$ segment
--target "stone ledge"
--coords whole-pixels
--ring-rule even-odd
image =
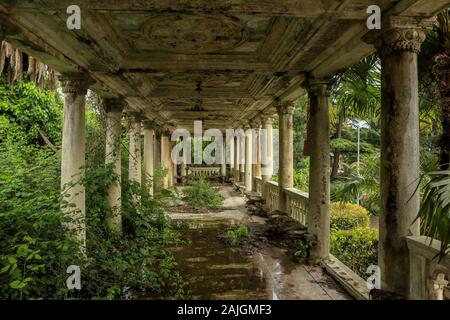
[[[440,250],[441,241],[424,236],[407,236],[406,240],[408,244],[408,249],[412,252],[416,254],[420,255],[430,260],[434,260],[437,256]],[[450,255],[447,255],[438,263],[444,265],[449,265],[450,269]]]
[[[369,295],[370,291],[367,287],[366,281],[345,265],[335,257],[330,254],[329,258],[321,262],[322,267],[338,282],[342,285],[347,292],[357,300],[369,300]]]

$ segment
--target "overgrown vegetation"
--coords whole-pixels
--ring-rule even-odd
[[[191,184],[184,189],[185,196],[184,200],[188,203],[195,206],[203,206],[207,207],[216,208],[220,207],[224,199],[224,198],[219,192],[217,188],[215,188],[203,178],[200,178],[190,183]]]
[[[224,238],[226,243],[232,246],[237,246],[248,240],[250,237],[250,232],[247,226],[245,225],[241,225],[237,227],[233,227],[229,229],[225,232],[225,236]]]
[[[80,254],[79,245],[73,232],[66,227],[72,222],[61,210],[70,206],[60,192],[60,142],[62,103],[56,94],[38,89],[33,83],[24,82],[14,85],[10,90],[1,79],[0,84],[0,203],[0,291],[1,299],[64,299],[71,298],[94,299],[110,299],[123,297],[127,290],[144,290],[148,293],[169,292],[175,297],[184,297],[184,281],[176,271],[176,262],[167,249],[182,242],[172,231],[171,223],[164,211],[163,199],[151,197],[144,186],[128,183],[127,174],[123,174],[122,189],[122,213],[123,235],[114,234],[106,223],[111,212],[106,200],[108,186],[117,179],[110,166],[104,164],[104,145],[103,126],[98,100],[91,95],[88,100],[87,111],[87,155],[85,172],[81,182],[86,188],[86,225],[87,237],[85,254]],[[69,291],[66,286],[68,265],[77,265],[81,267],[81,290]],[[123,162],[123,172],[127,172],[128,162]],[[130,201],[138,197],[140,202]],[[128,132],[123,128],[124,138]],[[122,149],[126,152],[126,144]]]

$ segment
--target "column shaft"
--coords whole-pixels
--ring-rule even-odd
[[[246,129],[245,138],[245,173],[244,171],[245,177],[244,182],[245,184],[246,192],[248,192],[252,191],[252,132],[251,128]]]
[[[273,120],[271,116],[264,116],[263,119],[263,130],[261,133],[261,167],[262,189],[262,193],[263,199],[266,199],[267,192],[266,191],[266,184],[272,180],[273,168],[273,130],[272,123],[273,125]]]
[[[139,117],[133,114],[130,118],[130,127],[129,134],[130,138],[129,159],[129,180],[132,182],[142,183],[142,170],[141,141],[141,121]]]
[[[256,182],[255,177],[260,177],[261,173],[260,154],[259,133],[260,135],[259,128],[260,124],[256,123],[253,127],[252,148],[252,157],[253,161],[252,168],[252,191],[256,192],[257,190],[257,186]]]
[[[161,136],[161,166],[167,170],[167,174],[164,176],[163,183],[163,188],[168,188],[169,186],[169,176],[170,156],[170,148],[169,137],[166,133]]]
[[[108,187],[108,203],[111,209],[111,215],[106,217],[106,226],[113,232],[120,234],[122,233],[121,200],[121,136],[122,130],[121,126],[122,112],[124,105],[123,101],[119,99],[105,99],[104,101],[106,112],[106,134],[105,157],[105,163],[112,165],[114,173],[118,179]]]
[[[329,257],[330,243],[330,139],[329,116],[328,85],[326,81],[320,80],[310,80],[308,91],[310,102],[310,124],[311,128],[310,135],[310,161],[309,194],[309,202],[307,220],[308,231],[316,237],[317,243],[311,253],[311,262],[317,263],[321,260]]]
[[[221,175],[224,179],[226,176],[226,139],[223,139],[222,143],[222,147],[221,168]]]
[[[277,105],[277,110],[279,118],[279,135],[280,139],[279,152],[279,177],[278,181],[279,187],[279,211],[287,213],[287,199],[285,189],[293,187],[293,116],[294,104],[290,101],[282,102]]]
[[[238,136],[235,136],[233,140],[234,142],[234,151],[235,149],[234,158],[234,179],[236,183],[240,181],[240,164],[239,166],[240,155],[239,140]]]
[[[239,181],[245,184],[245,134],[239,136],[239,157],[240,155],[239,164]]]
[[[144,165],[145,181],[149,194],[152,195],[154,194],[154,186],[153,182],[154,172],[154,156],[155,134],[152,124],[145,124],[144,133]]]
[[[69,229],[74,230],[83,252],[85,251],[86,241],[85,212],[85,187],[80,184],[80,179],[83,174],[82,168],[85,166],[85,96],[87,92],[87,87],[88,81],[85,75],[81,74],[62,75],[61,79],[64,95],[64,116],[62,140],[61,187],[63,192],[69,196],[65,199],[70,203],[75,205],[75,207],[64,207],[63,211],[70,216],[71,221],[68,225]]]
[[[381,269],[381,275],[382,289],[407,296],[409,289],[409,256],[405,236],[414,235],[419,235],[420,231],[419,221],[413,222],[418,213],[420,204],[419,192],[415,192],[420,175],[419,156],[419,124],[418,71],[417,58],[421,43],[426,38],[424,33],[421,29],[398,28],[387,31],[380,47],[382,60],[381,137],[381,211],[379,223],[379,265]]]

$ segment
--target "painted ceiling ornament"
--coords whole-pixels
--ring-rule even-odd
[[[172,15],[160,15],[150,19],[143,25],[142,32],[145,37],[156,47],[161,50],[177,53],[211,53],[226,50],[230,50],[245,42],[248,37],[248,29],[236,19],[223,15],[210,16],[212,15],[170,14]]]

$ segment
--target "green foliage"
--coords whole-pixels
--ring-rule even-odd
[[[331,149],[338,149],[342,152],[351,152],[356,153],[357,151],[357,143],[346,139],[344,138],[338,138],[331,140],[330,145]],[[360,145],[360,152],[363,153],[373,153],[378,151],[375,147],[368,143],[362,142]]]
[[[310,252],[312,248],[313,248],[315,244],[308,238],[303,238],[305,239],[300,239],[296,240],[294,249],[295,251],[295,258],[296,258],[298,262],[307,263],[306,259],[310,256]]]
[[[427,174],[429,181],[425,186],[420,210],[418,216],[421,220],[422,229],[424,234],[441,241],[440,255],[442,256],[450,252],[450,171],[436,171]]]
[[[77,255],[78,247],[71,234],[64,226],[70,221],[61,212],[61,207],[66,206],[61,200],[58,177],[60,158],[49,153],[49,149],[26,144],[26,137],[18,137],[14,140],[10,137],[0,142],[0,154],[9,156],[0,157],[0,240],[0,263],[1,267],[0,276],[0,297],[10,299],[37,299],[64,298],[70,296],[65,286],[66,268],[71,264],[81,265],[81,258]]]
[[[248,240],[250,236],[250,232],[247,226],[243,225],[238,226],[240,227],[235,227],[230,229],[226,231],[225,236],[225,240],[229,245],[234,246],[240,245],[243,241]]]
[[[332,229],[341,230],[348,230],[353,229],[359,227],[369,227],[369,215],[368,211],[364,208],[360,206],[354,204],[348,203],[331,203],[331,210],[330,224]]]
[[[0,140],[0,228],[0,299],[33,299],[98,298],[107,299],[120,298],[127,287],[136,290],[146,290],[149,294],[164,291],[178,297],[184,297],[184,282],[176,270],[176,265],[173,255],[168,251],[169,247],[180,245],[182,241],[172,232],[171,222],[165,213],[162,198],[152,198],[140,184],[128,184],[125,178],[122,187],[122,213],[123,235],[114,234],[115,229],[110,222],[111,212],[106,199],[108,187],[119,179],[114,174],[111,166],[104,164],[104,125],[99,119],[99,112],[87,109],[87,158],[83,176],[80,182],[86,187],[86,257],[80,254],[79,245],[73,233],[66,226],[73,221],[60,209],[73,207],[60,192],[60,156],[54,154],[50,148],[34,143],[35,135],[33,124],[28,125],[22,117],[16,124],[14,115],[7,114],[4,122],[0,121],[7,133]],[[81,266],[82,291],[70,291],[66,288],[67,268],[70,264]],[[41,104],[29,106],[39,109]],[[79,181],[70,182],[68,188]],[[16,97],[19,102],[27,99]],[[30,114],[34,115],[35,110],[29,110]]]
[[[335,84],[332,91],[332,100],[335,101],[337,109],[343,114],[345,118],[353,118],[366,119],[378,116],[380,110],[381,82],[381,67],[378,56],[372,55],[362,60],[337,76]]]
[[[361,228],[357,228],[350,230],[334,230],[331,235],[331,252],[335,257],[346,265],[351,269],[364,278],[366,277],[366,271],[368,266],[378,264],[378,231],[363,227]]]
[[[380,165],[379,154],[371,154],[363,157],[360,166],[360,170],[358,174],[356,163],[349,165],[344,165],[345,170],[339,178],[332,184],[331,193],[331,198],[333,201],[346,202],[355,202],[358,196],[360,198],[360,202],[370,213],[375,215],[379,213],[380,193],[380,183],[379,179],[380,169]]]
[[[206,206],[214,208],[218,208],[222,203],[224,199],[217,189],[212,187],[205,179],[201,178],[194,181],[188,186],[184,190],[185,195],[186,193],[185,201],[192,205],[199,206]]]
[[[298,163],[294,172],[294,187],[302,191],[307,192],[308,192],[309,188],[309,157],[307,158],[303,158],[302,161]]]
[[[293,123],[295,130],[294,129],[293,151],[293,155],[294,163],[301,163],[304,158],[303,156],[304,146],[305,141],[307,134],[308,112],[308,97],[305,95],[300,98],[296,107],[294,110],[293,119]]]
[[[13,132],[20,131],[29,142],[34,142],[39,141],[41,145],[43,142],[40,137],[39,130],[42,130],[54,144],[58,144],[62,125],[62,103],[57,95],[53,92],[40,90],[34,83],[24,81],[17,84],[10,88],[7,85],[5,77],[0,77],[0,136],[5,137]]]

